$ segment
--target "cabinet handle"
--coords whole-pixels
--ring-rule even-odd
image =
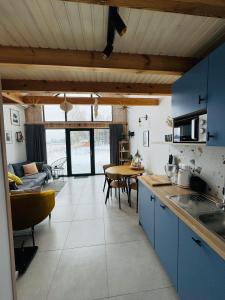
[[[207,140],[208,142],[211,138],[215,138],[215,135],[214,134],[210,134],[210,132],[207,132]]]
[[[204,102],[208,101],[204,98],[202,98],[199,94],[199,100],[198,98],[199,104],[199,105],[203,102]]]
[[[196,239],[193,237],[192,236],[192,240],[200,247],[202,246],[202,244],[200,240]]]
[[[150,199],[151,201],[155,200],[155,197],[151,195]]]
[[[160,204],[160,206],[163,210],[164,209],[167,207],[164,205]]]

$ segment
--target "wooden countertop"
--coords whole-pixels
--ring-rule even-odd
[[[193,191],[189,189],[184,189],[174,185],[162,186],[153,187],[148,183],[148,179],[149,175],[148,175],[138,177],[138,180],[141,182],[157,197],[179,218],[192,230],[197,234],[216,252],[225,260],[225,242],[218,236],[212,232],[197,220],[191,216],[191,215],[168,198],[169,196],[176,195],[182,195],[193,194]]]

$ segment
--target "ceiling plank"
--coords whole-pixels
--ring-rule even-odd
[[[54,49],[29,48],[17,47],[0,46],[0,66],[7,66],[11,67],[16,66],[26,66],[26,68],[54,68],[54,70],[72,70],[73,68],[77,70],[88,71],[122,71],[141,74],[151,73],[154,74],[177,75],[181,75],[192,67],[198,60],[194,58],[189,58],[169,56],[133,54],[117,53],[112,54],[108,60],[103,60],[101,52]]]
[[[109,93],[132,94],[136,94],[159,95],[171,95],[172,91],[171,85],[167,84],[155,84],[133,83],[124,83],[102,82],[83,82],[63,81],[59,81],[21,80],[2,79],[2,90],[5,92],[43,92],[52,92],[56,93],[61,92],[102,93]]]
[[[138,9],[143,9],[155,11],[167,12],[185,14],[199,16],[211,17],[220,18],[225,18],[225,2],[222,0],[202,0],[200,1],[192,0],[136,0],[60,0],[66,2],[83,3],[105,5],[123,7]]]
[[[124,98],[104,97],[99,97],[98,100],[98,104],[101,105],[111,105],[130,106],[146,106],[159,105],[159,98]],[[63,97],[45,96],[35,96],[29,97],[31,96],[24,96],[23,100],[25,104],[42,104],[40,105],[49,104],[60,104],[64,101]],[[67,97],[67,99],[70,103],[78,105],[93,105],[95,101],[95,98],[83,98]]]
[[[13,104],[18,104],[23,105],[24,103],[22,97],[20,95],[12,94],[8,92],[3,93],[5,92],[2,93],[3,99],[3,103],[6,104],[4,103]]]

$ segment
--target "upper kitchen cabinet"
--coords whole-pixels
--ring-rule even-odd
[[[224,126],[225,104],[225,44],[224,44],[218,48],[213,52],[209,56],[209,64],[208,87],[208,138],[207,145],[212,146],[225,146],[225,133]]]
[[[174,83],[172,91],[173,91],[172,100],[172,110],[173,118],[179,117],[188,114],[198,111],[206,109],[207,101],[207,88],[208,66],[208,57],[201,61]]]

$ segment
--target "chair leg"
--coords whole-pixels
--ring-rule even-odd
[[[130,208],[131,206],[131,188],[129,188],[128,193],[128,201]]]
[[[120,188],[118,188],[119,198],[119,209],[121,209],[121,205],[120,192]]]
[[[137,182],[137,198],[136,209],[136,213],[138,213],[139,197],[138,196],[139,193],[138,188],[138,180]]]
[[[32,237],[33,247],[35,247],[35,243],[34,234],[34,226],[32,226],[31,229],[31,233]]]
[[[107,204],[107,201],[109,197],[110,187],[110,186],[109,184],[107,191],[105,200],[105,204]]]
[[[49,215],[49,220],[51,220],[51,212]]]
[[[107,180],[106,177],[105,177],[103,189],[103,193],[104,192]]]

